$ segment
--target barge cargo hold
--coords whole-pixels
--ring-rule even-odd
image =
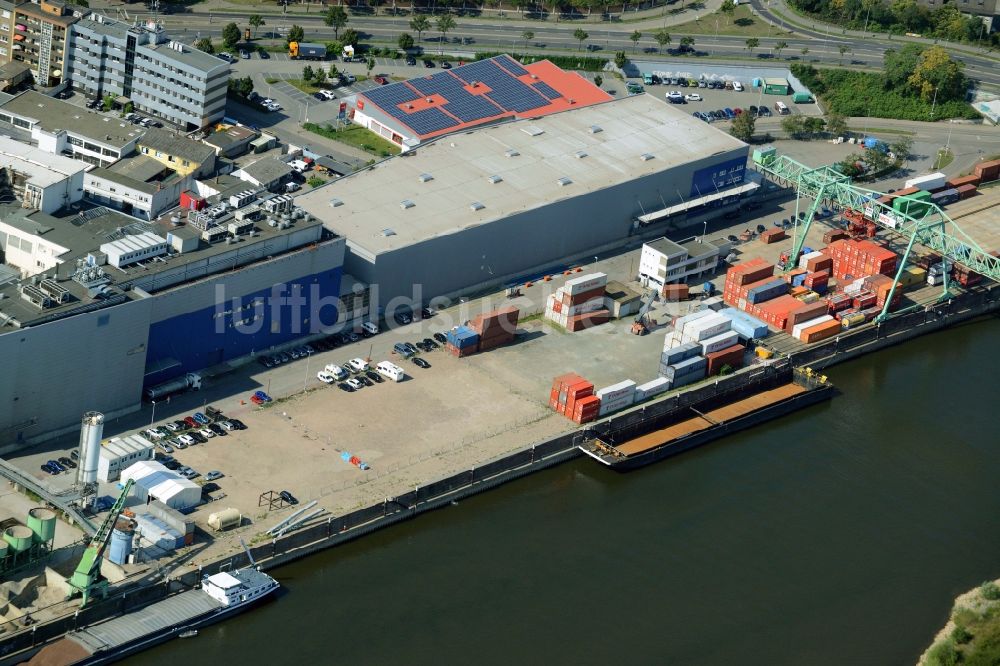
[[[624,471],[647,465],[707,443],[713,440],[831,398],[835,389],[825,378],[806,371],[797,370],[786,373],[781,377],[712,398],[699,404],[678,408],[662,416],[654,423],[648,423],[614,432],[602,433],[595,429],[588,440],[577,447],[585,454],[618,471]]]

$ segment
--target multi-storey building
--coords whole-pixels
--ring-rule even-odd
[[[69,6],[59,0],[40,0],[15,4],[12,8],[8,2],[0,6],[0,36],[9,38],[6,44],[0,39],[0,47],[9,51],[2,60],[23,62],[29,67],[37,85],[44,87],[54,87],[64,82],[66,71],[65,62],[70,26],[90,11],[82,7]]]
[[[161,26],[153,22],[131,25],[95,14],[74,23],[71,34],[67,75],[73,88],[93,97],[112,96],[130,101],[136,110],[160,117],[184,129],[199,129],[223,117],[230,71],[227,63],[213,56],[178,42],[171,41]]]

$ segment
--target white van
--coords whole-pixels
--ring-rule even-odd
[[[790,112],[789,108],[783,102],[779,101],[775,103],[775,109],[779,115],[788,115]]]
[[[336,381],[341,381],[349,375],[344,368],[339,365],[334,363],[330,363],[325,366],[324,371],[333,376]]]
[[[740,81],[733,81],[733,90],[737,92],[741,92],[745,89]]]
[[[377,324],[371,321],[362,323],[362,329],[372,335],[375,335],[379,333],[379,328]]]
[[[404,371],[398,366],[388,361],[382,361],[377,364],[376,369],[378,373],[395,382],[400,382],[405,376]]]

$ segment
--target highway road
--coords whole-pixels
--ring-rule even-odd
[[[675,46],[683,35],[694,37],[696,50],[706,59],[745,58],[752,56],[766,62],[772,58],[774,45],[783,41],[788,45],[782,53],[783,62],[793,58],[828,65],[846,65],[876,69],[881,68],[885,50],[899,47],[902,42],[851,35],[843,35],[789,25],[762,5],[761,0],[751,0],[755,11],[778,26],[773,37],[759,37],[760,44],[751,55],[747,50],[744,36],[689,35],[671,31]],[[581,25],[571,22],[556,24],[538,21],[456,18],[457,27],[448,34],[447,45],[440,42],[440,35],[432,31],[425,33],[422,46],[430,53],[442,48],[451,53],[502,50],[543,54],[555,52],[578,52],[580,44],[571,33]],[[609,55],[618,50],[633,54],[634,48],[629,36],[634,29],[642,30],[647,37],[639,49],[644,59],[660,57],[650,38],[658,25],[655,19],[642,23],[620,23],[586,24],[582,26],[591,35],[583,46],[598,55]],[[196,5],[196,13],[176,14],[159,17],[171,31],[189,42],[203,36],[220,37],[223,25],[231,20],[245,28],[249,13],[209,14],[209,23]],[[410,32],[408,17],[371,17],[351,16],[349,26],[362,33],[363,39],[392,44],[401,32]],[[1000,69],[997,62],[984,52],[967,46],[957,47],[942,43],[944,47],[952,49],[966,65],[966,73],[985,87],[1000,87]],[[333,41],[334,30],[324,25],[319,16],[285,16],[269,15],[259,37],[269,34],[284,35],[293,22],[303,26],[308,40]],[[535,34],[531,44],[526,44],[520,34],[528,28]],[[850,49],[844,54],[839,53],[842,45]],[[699,56],[686,56],[685,60],[698,60]],[[781,26],[796,33],[782,32]],[[809,49],[804,57],[802,49]]]

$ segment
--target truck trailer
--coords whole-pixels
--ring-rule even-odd
[[[146,400],[152,402],[171,395],[189,390],[200,390],[202,378],[198,373],[188,373],[184,376],[144,389],[144,396]]]
[[[289,42],[289,55],[290,59],[326,60],[327,55],[327,50],[325,45],[319,43]]]

